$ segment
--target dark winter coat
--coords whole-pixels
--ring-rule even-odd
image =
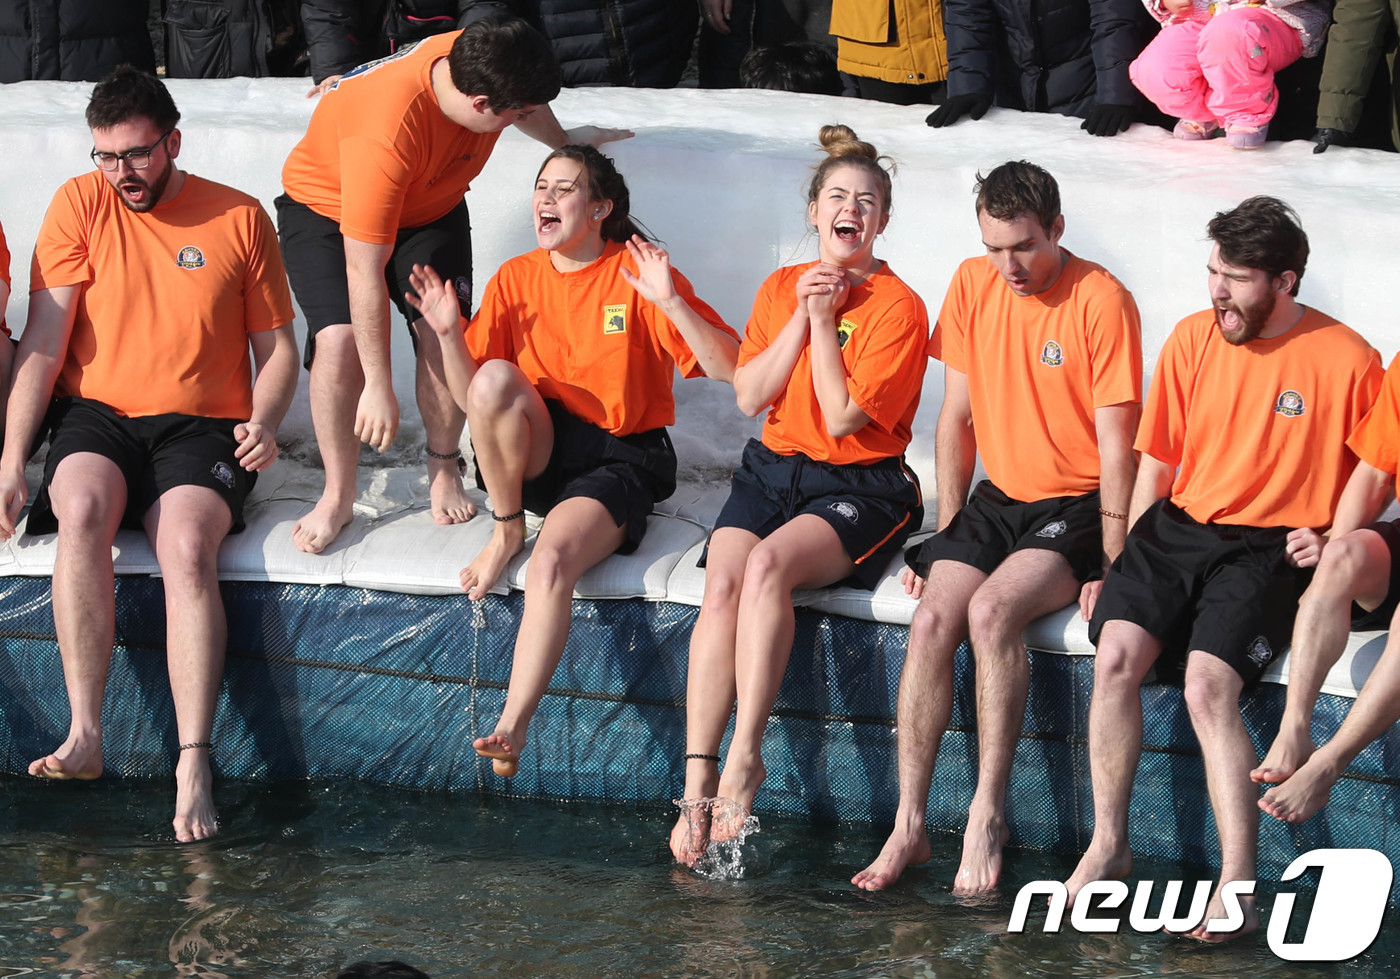
[[[949,67],[948,96],[981,94],[1006,107],[1084,116],[1094,104],[1143,105],[1141,97],[1129,79],[1128,67],[1159,29],[1139,0],[944,0],[944,19]]]
[[[154,73],[155,67],[154,53],[147,27],[148,0],[0,0],[0,82],[40,79],[96,82],[120,64],[129,64]]]
[[[523,18],[548,38],[563,71],[565,85],[605,85],[668,88],[679,82],[688,61],[699,18],[695,0],[474,0],[472,7],[477,17],[506,10]]]
[[[1400,0],[1338,0],[1333,12],[1334,21],[1329,32],[1321,79],[1317,121],[1318,128],[1328,128],[1355,134],[1361,119],[1363,102],[1370,89],[1373,75],[1381,63],[1389,38],[1400,24]]]
[[[403,45],[432,35],[466,26],[474,0],[301,0],[301,16],[305,28],[313,79],[318,83],[327,76],[343,74],[356,66],[393,52]]]

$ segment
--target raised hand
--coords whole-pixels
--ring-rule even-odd
[[[625,281],[652,304],[662,305],[675,298],[676,294],[671,274],[671,266],[668,252],[653,243],[635,235],[625,244],[638,269],[638,273],[634,274],[625,267],[620,268],[620,272]]]
[[[440,277],[432,267],[415,263],[410,274],[409,281],[412,291],[405,292],[405,301],[415,309],[439,336],[447,336],[460,329],[461,311],[455,288]]]

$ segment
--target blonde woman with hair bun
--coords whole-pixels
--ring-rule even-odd
[[[669,843],[678,862],[694,866],[710,843],[742,838],[765,770],[760,751],[763,733],[786,669],[795,631],[792,591],[848,582],[871,589],[924,516],[919,483],[902,461],[922,387],[929,322],[922,299],[874,254],[876,241],[889,220],[892,188],[889,172],[875,147],[840,125],[823,127],[820,137],[826,156],[814,169],[808,188],[807,218],[817,237],[819,260],[779,269],[758,290],[733,377],[739,406],[749,417],[765,414],[761,440],[749,440],[702,560],[707,569],[704,597],[691,642],[688,679],[685,799]],[[721,772],[719,749],[732,709],[735,731]]]

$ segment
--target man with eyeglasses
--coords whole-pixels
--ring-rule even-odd
[[[124,65],[95,87],[87,111],[97,171],[68,180],[56,194],[41,225],[32,262],[29,313],[19,350],[0,466],[0,540],[11,538],[28,492],[23,469],[41,425],[49,430],[48,455],[26,528],[29,534],[59,533],[52,585],[53,612],[72,715],[68,736],[54,752],[30,763],[29,774],[52,779],[93,779],[103,773],[101,710],[115,633],[113,544],[118,527],[145,528],[160,566],[166,595],[167,657],[177,728],[175,835],[181,842],[207,838],[217,831],[209,762],[214,709],[223,666],[227,629],[217,581],[216,555],[223,537],[242,528],[242,505],[256,478],[278,455],[276,432],[296,387],[297,361],[290,297],[272,223],[255,198],[177,169],[179,112],[159,79]]]
[[[391,299],[409,323],[416,353],[416,396],[425,431],[431,510],[438,524],[463,523],[476,513],[460,479],[465,466],[459,447],[465,419],[446,388],[437,337],[430,329],[416,329],[419,315],[404,302],[414,264],[430,265],[453,284],[465,313],[471,307],[471,235],[464,195],[487,161],[502,130],[511,125],[555,149],[567,143],[601,143],[630,136],[631,132],[587,127],[563,131],[547,104],[560,92],[560,70],[547,40],[522,20],[488,16],[457,32],[437,35],[356,69],[326,86],[305,134],[283,166],[284,194],[277,199],[278,225],[291,283],[308,327],[304,362],[310,373],[310,408],[326,480],[320,500],[293,528],[293,541],[302,552],[322,553],[352,520],[361,443],[386,451],[398,433],[399,407],[391,379],[389,318]]]

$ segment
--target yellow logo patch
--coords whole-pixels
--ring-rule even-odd
[[[838,327],[838,345],[843,349],[848,340],[857,327],[857,324],[847,319],[842,318]]]
[[[626,333],[626,304],[615,304],[603,306],[603,331],[604,335]]]

